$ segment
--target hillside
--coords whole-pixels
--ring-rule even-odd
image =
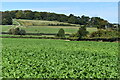
[[[65,37],[69,37],[69,35],[75,33],[79,30],[80,26],[81,26],[83,25],[72,24],[63,22],[55,21],[39,20],[33,20],[17,19],[13,19],[13,25],[0,25],[0,28],[2,28],[2,34],[4,35],[0,35],[1,36],[8,37],[12,36],[17,37],[15,36],[19,37],[21,36],[9,35],[8,33],[11,28],[19,27],[21,29],[25,30],[27,34],[23,37],[32,37],[30,36],[35,37],[54,37],[58,32],[61,28],[63,28],[65,32],[66,36],[65,34]],[[96,31],[97,31],[97,28],[92,27],[88,28],[87,26],[87,31],[89,31],[89,33]],[[48,25],[51,24],[53,25]],[[62,25],[57,25],[60,24]],[[33,35],[35,36],[32,36]]]
[[[32,33],[57,33],[60,28],[63,28],[64,29],[66,34],[71,34],[77,32],[78,28],[79,30],[80,25],[67,23],[63,22],[53,21],[39,20],[30,20],[18,19],[14,19],[13,21],[15,25],[19,25],[19,27],[25,30],[27,31],[25,32]],[[88,28],[86,29],[90,32],[93,32],[97,30],[97,28]]]
[[[65,22],[54,21],[40,20],[32,20],[18,19],[13,19],[14,24],[18,24],[18,23],[22,26],[27,26],[25,27],[30,26],[80,26],[77,24],[72,24]]]
[[[107,27],[111,27],[114,25],[108,22],[108,21],[103,19],[99,17],[91,17],[83,15],[79,16],[75,16],[74,14],[71,14],[68,16],[64,14],[60,14],[47,12],[40,12],[28,10],[15,10],[13,11],[5,11],[1,12],[2,14],[2,23],[0,25],[2,24],[3,25],[11,25],[13,24],[12,19],[20,19],[35,20],[41,20],[53,21],[53,23],[55,22],[55,24],[50,24],[49,23],[48,21],[47,24],[46,23],[46,22],[44,23],[44,21],[42,21],[43,24],[39,24],[43,26],[43,25],[51,25],[54,26],[52,25],[57,26],[55,25],[60,26],[72,26],[69,24],[68,23],[74,24],[81,25],[87,25],[89,27],[95,27],[104,29],[107,25]],[[35,21],[35,22],[31,24],[31,23],[29,20],[28,22],[23,25],[38,25],[36,26],[40,25],[36,22],[38,21]],[[57,22],[55,21],[63,22],[64,22],[68,24],[60,24]],[[24,21],[21,21],[21,26],[23,22]]]

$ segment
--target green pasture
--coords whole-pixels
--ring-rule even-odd
[[[26,20],[18,19],[14,19],[13,21],[14,25],[0,25],[0,27],[2,30],[2,32],[8,32],[10,28],[18,27],[25,30],[27,33],[55,33],[55,34],[60,30],[58,29],[63,28],[65,30],[65,34],[69,34],[76,33],[78,31],[79,27],[74,24],[70,24],[73,26],[50,26],[42,25],[44,26],[40,25],[39,26],[35,25],[34,26],[32,25],[26,25],[28,26],[24,25],[29,23],[33,24],[31,23],[42,24],[54,24],[55,22],[55,24],[59,23],[64,24],[68,24],[70,23],[66,23],[54,21],[50,21],[36,20]],[[87,28],[87,32],[88,30],[90,33],[98,30],[96,29],[98,28]]]

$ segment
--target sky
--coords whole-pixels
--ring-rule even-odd
[[[36,11],[45,12],[43,11],[48,12],[52,12],[60,14],[67,14],[65,15],[74,14],[76,16],[81,16],[83,15],[93,17],[100,17],[106,20],[107,20],[112,23],[118,23],[118,2],[2,2],[2,9],[0,10],[4,11],[9,10],[7,11],[16,10],[29,10]]]
[[[3,2],[119,2],[119,0],[0,0]]]

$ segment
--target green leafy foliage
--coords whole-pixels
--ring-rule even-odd
[[[115,31],[102,30],[97,30],[99,31],[92,32],[90,35],[91,39],[93,37],[97,37],[110,38],[119,37],[119,32]]]
[[[2,23],[0,23],[0,25],[12,25],[12,19],[9,13],[7,12],[3,12],[1,13],[0,11],[0,13],[2,16]]]
[[[40,12],[28,10],[14,10],[12,11],[5,11],[5,12],[10,14],[10,17],[14,19],[22,19],[37,20],[42,20],[55,21],[66,22],[74,24],[87,25],[94,26],[95,25],[99,25],[98,29],[99,28],[104,28],[105,25],[109,23],[109,22],[99,17],[94,17],[90,18],[89,16],[84,16],[84,15],[80,17],[81,16],[75,16],[72,14],[71,14],[68,16],[64,14],[60,14],[45,12]]]
[[[63,28],[61,28],[58,32],[56,36],[62,38],[66,37],[65,36],[65,32]]]
[[[102,42],[95,42],[77,41],[73,41],[53,40],[48,40],[40,39],[42,40],[36,39],[13,39],[9,38],[9,39],[4,38],[3,41],[2,58],[3,60],[2,65],[3,65],[2,69],[3,71],[2,76],[5,78],[118,78],[118,63],[117,65],[118,59],[118,43]]]
[[[103,19],[99,17],[92,17],[90,21],[88,22],[88,26],[95,27],[97,27],[99,29],[105,29],[105,26],[110,27],[109,25],[110,23],[106,20]]]
[[[26,33],[26,31],[22,29],[19,29],[19,27],[15,27],[17,28],[13,28],[9,29],[9,34],[18,35],[25,35]]]
[[[81,38],[86,36],[89,32],[87,31],[85,26],[81,26],[77,32],[77,33],[70,35],[70,37],[78,37],[78,39],[82,39]]]

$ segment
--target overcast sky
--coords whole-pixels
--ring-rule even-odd
[[[118,2],[112,2],[113,1],[111,0],[111,2],[6,2],[2,2],[2,9],[3,11],[10,10],[28,10],[39,11],[54,12],[60,14],[67,14],[65,15],[73,14],[77,16],[86,15],[86,16],[95,17],[100,17],[105,19],[112,23],[117,23],[118,21]]]

